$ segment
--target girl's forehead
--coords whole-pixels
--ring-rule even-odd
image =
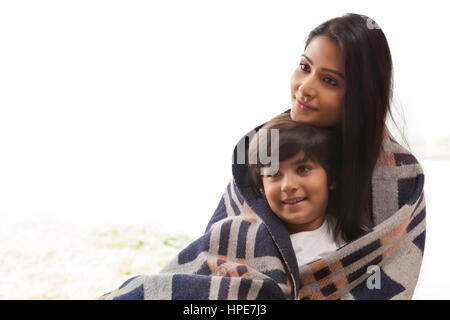
[[[306,157],[306,155],[304,151],[301,151],[296,154],[288,159],[281,161],[278,164],[280,168],[287,167],[289,167],[309,162],[311,162],[315,163],[315,161],[314,161],[308,157]]]
[[[299,162],[306,162],[307,160],[305,157],[305,152],[302,150],[296,154],[288,159],[284,160],[285,161],[280,161],[279,165],[290,165]]]

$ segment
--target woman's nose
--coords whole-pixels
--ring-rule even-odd
[[[300,96],[307,97],[309,101],[316,95],[315,83],[314,82],[313,76],[308,76],[301,80],[298,87],[297,92],[300,93]]]

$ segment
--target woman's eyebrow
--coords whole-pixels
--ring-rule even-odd
[[[321,68],[322,71],[327,71],[338,75],[343,79],[345,79],[344,75],[340,72],[327,68]],[[314,65],[314,64],[310,58],[304,54],[302,54],[300,55],[304,57],[312,64],[310,65]]]

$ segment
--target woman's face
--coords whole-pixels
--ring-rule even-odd
[[[301,58],[299,66],[294,72],[291,78],[291,96],[292,104],[290,116],[294,121],[306,123],[319,126],[335,126],[341,122],[341,110],[343,105],[343,101],[345,86],[345,63],[338,43],[328,37],[322,36],[316,36],[310,42]]]

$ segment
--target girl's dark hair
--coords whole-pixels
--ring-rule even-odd
[[[362,234],[362,228],[367,227],[371,228],[373,224],[371,205],[371,176],[380,152],[386,115],[391,112],[390,107],[393,86],[391,53],[384,33],[374,21],[365,16],[354,14],[348,14],[326,21],[311,31],[306,40],[305,49],[315,36],[326,36],[336,41],[339,45],[345,61],[345,91],[340,126],[342,141],[342,168],[337,180],[339,197],[338,205],[339,217],[335,228],[341,231],[344,241],[352,241]]]
[[[271,134],[270,129],[278,129],[278,150],[279,162],[287,160],[293,157],[303,150],[304,154],[304,159],[313,161],[321,165],[326,172],[328,186],[336,182],[337,177],[340,171],[340,163],[341,155],[339,131],[334,128],[318,127],[309,124],[301,123],[292,120],[289,113],[282,113],[262,126],[250,141],[246,161],[248,173],[253,183],[253,190],[259,196],[264,198],[264,191],[262,179],[261,168],[269,166],[263,163],[259,157],[260,153],[259,148],[264,147],[263,152],[268,155],[272,147]],[[336,203],[335,190],[339,189],[339,185],[333,190],[329,191],[327,210],[327,214],[329,214],[337,219],[335,207]],[[336,239],[342,235],[334,233]],[[256,160],[256,163],[252,163],[251,159]],[[262,129],[267,129],[267,131],[261,130]]]

